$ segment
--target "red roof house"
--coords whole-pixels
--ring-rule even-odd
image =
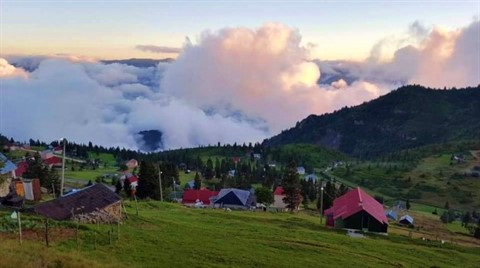
[[[28,164],[26,161],[22,161],[22,162],[17,163],[17,169],[15,171],[15,177],[22,177],[22,176],[27,170],[29,165]]]
[[[276,187],[276,188],[274,192],[274,195],[279,195],[284,196],[284,189],[280,186]]]
[[[126,179],[129,181],[129,182],[132,188],[136,188],[138,185],[138,177],[134,176],[131,176]]]
[[[281,186],[277,186],[274,191],[274,200],[273,207],[277,209],[285,210],[286,208],[286,204],[283,200],[284,196],[285,198],[284,190]]]
[[[207,189],[197,190],[191,189],[193,190],[188,190],[184,191],[182,198],[182,203],[185,205],[195,205],[196,202],[197,204],[197,200],[201,202],[205,205],[209,205],[211,203],[210,199],[213,197],[218,195],[220,193],[217,191],[211,191]]]
[[[384,211],[383,205],[381,204],[361,189],[358,187],[350,191],[338,198],[334,200],[332,207],[326,210],[324,214],[327,216],[327,226],[331,226],[337,228],[355,229],[362,230],[367,230],[373,232],[387,232],[388,225],[388,221]]]
[[[43,161],[46,165],[51,166],[61,166],[62,164],[62,158],[57,157],[55,156],[48,158]]]

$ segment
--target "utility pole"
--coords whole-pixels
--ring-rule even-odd
[[[176,202],[176,195],[175,182],[175,178],[172,177],[173,185],[174,198]]]
[[[64,190],[65,171],[65,162],[66,144],[66,139],[64,138],[62,138],[61,141],[63,144],[63,148],[62,152],[63,156],[62,161],[62,174],[61,183],[60,196],[63,196]]]
[[[320,209],[320,222],[322,225],[323,221],[323,190],[324,192],[323,182],[321,182],[321,186],[320,190],[321,188],[320,201],[321,202]]]
[[[163,198],[162,183],[161,179],[162,171],[160,169],[160,164],[159,167],[159,183],[160,197],[160,201],[163,202]]]

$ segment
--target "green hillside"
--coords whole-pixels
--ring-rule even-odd
[[[43,243],[43,233],[41,224],[36,232],[25,231],[24,243],[20,246],[13,235],[5,235],[1,233],[0,256],[3,265],[10,267],[320,267],[341,267],[345,266],[370,267],[450,267],[460,265],[464,267],[476,267],[480,260],[478,249],[431,241],[423,241],[418,238],[411,239],[401,233],[399,227],[392,226],[389,236],[368,234],[366,238],[351,238],[342,231],[331,230],[319,224],[317,216],[305,214],[273,213],[240,211],[206,210],[184,208],[178,205],[155,202],[140,202],[140,216],[134,216],[134,203],[126,202],[129,218],[119,228],[119,239],[117,240],[117,227],[111,228],[107,225],[81,225],[78,247],[75,238],[74,225],[58,227],[52,237],[52,246],[47,249]],[[113,230],[112,245],[107,232]],[[97,242],[95,250],[94,245],[95,238]]]
[[[277,145],[301,143],[317,144],[338,150],[356,157],[369,158],[396,151],[431,144],[469,139],[480,139],[480,87],[454,90],[435,90],[417,86],[405,86],[379,98],[355,107],[345,108],[330,114],[320,115],[312,115],[301,121],[294,127],[264,141],[265,145]]]

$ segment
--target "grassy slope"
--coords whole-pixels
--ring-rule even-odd
[[[45,263],[82,267],[106,265],[125,267],[302,267],[317,267],[321,266],[334,267],[349,265],[378,267],[393,266],[423,267],[432,266],[454,266],[460,264],[464,267],[475,267],[480,260],[478,249],[467,248],[409,239],[396,235],[387,237],[370,235],[367,239],[353,239],[340,232],[329,230],[319,224],[317,217],[305,215],[276,214],[259,212],[226,212],[222,210],[200,210],[184,208],[178,205],[140,202],[140,217],[131,215],[125,224],[120,227],[120,240],[111,246],[106,242],[108,226],[100,226],[100,233],[97,237],[101,244],[97,250],[93,250],[93,233],[98,227],[89,225],[87,231],[82,231],[80,246],[78,252],[73,239],[54,242],[54,246],[47,250],[38,242],[25,242],[23,248],[11,240],[0,244],[0,260],[13,260],[16,266],[29,267],[38,267],[41,259]],[[134,212],[133,203],[127,203],[128,212]],[[26,257],[19,260],[20,253]]]
[[[407,198],[416,200],[437,206],[443,207],[446,201],[449,201],[450,205],[458,209],[471,209],[472,207],[480,207],[480,202],[477,195],[480,191],[480,179],[471,177],[464,177],[463,174],[468,173],[474,165],[480,165],[479,161],[468,154],[465,154],[466,163],[456,163],[450,164],[451,153],[439,153],[422,158],[415,164],[400,161],[392,162],[367,162],[353,165],[348,174],[345,167],[341,167],[332,172],[335,176],[381,193],[386,196],[398,198]],[[462,174],[458,177],[454,174]]]

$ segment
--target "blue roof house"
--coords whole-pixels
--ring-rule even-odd
[[[17,167],[14,163],[7,159],[7,157],[1,153],[0,154],[0,164],[1,162],[0,174],[4,175],[10,173],[12,174],[12,177],[14,177],[14,171],[15,171]]]
[[[413,225],[414,221],[413,217],[412,217],[409,215],[405,215],[401,217],[399,221],[400,223],[408,225]]]

